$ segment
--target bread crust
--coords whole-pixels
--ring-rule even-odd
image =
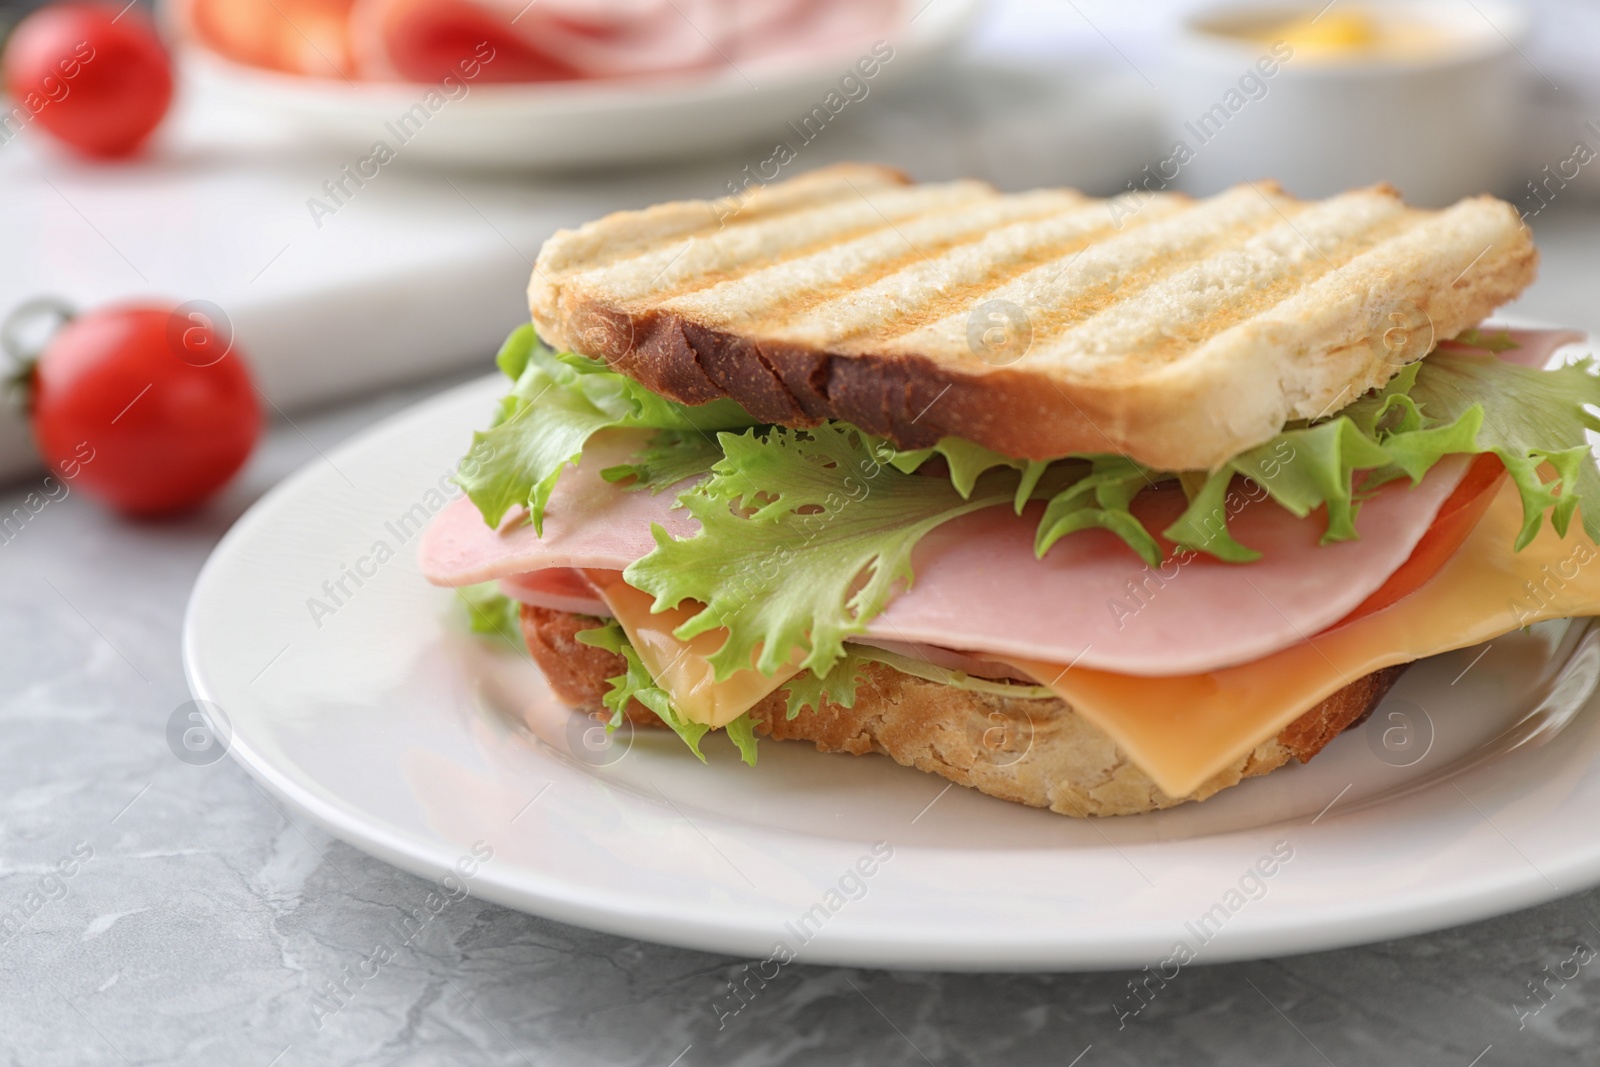
[[[1266,774],[1293,759],[1306,763],[1341,732],[1364,721],[1405,669],[1405,664],[1374,672],[1341,689],[1185,797],[1173,797],[1160,790],[1104,732],[1081,717],[1060,699],[1020,699],[980,693],[917,678],[876,663],[870,665],[850,709],[829,700],[788,719],[784,691],[770,695],[750,710],[759,731],[775,739],[809,741],[825,752],[885,754],[901,763],[999,798],[1074,816],[1136,814],[1205,799],[1250,777]],[[574,634],[595,625],[595,619],[524,604],[520,616],[530,652],[558,697],[582,713],[601,714],[607,678],[624,672],[621,656],[575,642]],[[634,701],[625,712],[635,726],[661,726],[658,717]]]
[[[675,220],[668,248],[726,237],[726,203],[675,204],[613,215],[547,240],[528,291],[533,322],[545,340],[601,359],[660,394],[690,405],[730,396],[762,420],[796,427],[843,419],[906,448],[926,447],[954,435],[1018,458],[1049,459],[1076,452],[1116,452],[1167,471],[1211,468],[1275,435],[1289,419],[1319,417],[1382,384],[1436,341],[1455,336],[1519,293],[1534,277],[1537,255],[1512,206],[1483,196],[1438,213],[1406,208],[1390,186],[1349,193],[1355,220],[1344,224],[1348,259],[1330,273],[1292,282],[1261,305],[1249,305],[1253,285],[1224,271],[1202,284],[1220,295],[1185,340],[1174,327],[1173,359],[1147,360],[1134,348],[1079,367],[1033,358],[1043,340],[1018,362],[995,366],[969,351],[969,342],[919,330],[901,338],[847,333],[824,344],[795,342],[781,325],[732,328],[703,311],[683,311],[679,294],[753,275],[796,252],[804,233],[756,251],[743,249],[722,269],[705,269],[675,290],[665,282],[616,286],[607,271],[638,254],[640,229],[659,236],[667,219]],[[734,212],[737,221],[772,221],[835,204],[822,191],[846,184],[845,198],[907,187],[904,175],[857,166],[836,172],[830,167],[762,190]],[[1055,293],[1028,314],[1086,322],[1074,301],[1103,310],[1139,296],[1141,285],[1112,274],[1103,298],[1084,288]],[[1268,220],[1296,228],[1285,213],[1326,206],[1295,201],[1269,182],[1250,193],[1281,207]],[[1093,240],[1106,243],[1148,223],[1134,216]],[[716,215],[717,228],[695,232],[693,219]],[[1145,274],[1160,279],[1159,259]],[[1191,266],[1211,265],[1208,251]],[[917,297],[937,304],[938,292]]]

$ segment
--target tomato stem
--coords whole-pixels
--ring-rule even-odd
[[[39,296],[24,302],[12,310],[0,324],[0,346],[16,365],[4,380],[8,392],[19,398],[24,408],[31,413],[34,373],[38,360],[56,334],[76,317],[76,309],[64,299],[51,296]],[[49,318],[53,323],[44,325]]]

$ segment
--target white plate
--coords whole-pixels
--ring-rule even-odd
[[[688,155],[715,148],[751,142],[770,153],[775,142],[799,143],[788,127],[812,112],[859,59],[855,52],[775,69],[756,67],[633,83],[592,81],[539,84],[473,84],[465,96],[446,102],[403,144],[390,127],[433,87],[408,83],[347,83],[291,75],[234,63],[192,42],[185,47],[185,71],[201,91],[280,122],[316,142],[353,154],[351,162],[371,155],[375,141],[384,140],[401,158],[482,167],[571,168]],[[981,0],[933,0],[890,39],[895,55],[867,85],[867,94],[947,59],[975,19]]]
[[[559,707],[527,660],[460,632],[451,592],[427,586],[414,565],[415,538],[404,521],[442,503],[434,494],[505,386],[492,377],[444,394],[367,432],[272,491],[224,539],[199,578],[188,610],[183,651],[192,690],[232,720],[232,754],[268,788],[335,835],[400,867],[435,878],[482,841],[494,854],[472,878],[473,892],[506,905],[617,934],[767,959],[781,941],[806,962],[957,969],[1066,969],[1157,964],[1183,940],[1202,962],[1312,950],[1418,932],[1534,904],[1600,882],[1600,716],[1581,713],[1600,673],[1600,633],[1582,624],[1549,623],[1413,667],[1367,726],[1344,734],[1315,760],[1165,814],[1083,822],[994,800],[875,757],[827,756],[799,744],[762,743],[759,767],[746,769],[721,735],[708,741],[709,766],[698,765],[674,737],[638,734],[628,747],[591,754],[583,744],[587,721]],[[881,840],[893,855],[864,879],[849,873]],[[1248,872],[1275,849],[1294,854],[1266,880]],[[1202,945],[1193,925],[1209,913],[1211,938]],[[373,555],[380,541],[396,554],[379,565]]]

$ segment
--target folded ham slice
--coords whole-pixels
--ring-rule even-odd
[[[339,79],[398,80],[454,86],[462,81],[518,83],[655,77],[680,73],[719,71],[751,81],[782,65],[838,56],[842,75],[858,55],[893,34],[907,15],[900,0],[404,0],[172,0],[174,23],[211,49],[237,62],[293,73]]]
[[[1168,676],[1204,673],[1252,661],[1291,646],[1337,622],[1375,591],[1407,559],[1466,470],[1465,457],[1444,460],[1414,489],[1403,480],[1380,489],[1360,508],[1357,540],[1321,546],[1322,517],[1298,519],[1269,501],[1246,501],[1229,522],[1235,537],[1264,554],[1250,565],[1224,564],[1203,556],[1150,568],[1113,535],[1093,529],[1065,537],[1041,561],[1032,553],[1039,504],[1019,517],[999,506],[945,523],[924,540],[914,555],[915,583],[868,625],[867,635],[886,641],[1079,665],[1129,675]],[[674,493],[628,492],[602,480],[598,472],[636,449],[642,435],[634,432],[597,436],[578,467],[563,474],[551,498],[542,539],[515,513],[498,532],[487,527],[469,500],[456,500],[431,525],[420,549],[423,575],[438,585],[458,585],[522,575],[507,591],[537,603],[541,582],[529,573],[556,568],[622,569],[654,548],[649,526],[658,522],[676,537],[690,536],[698,524],[673,506]],[[1541,367],[1558,347],[1579,337],[1556,331],[1514,331],[1520,347],[1501,357]]]
[[[480,44],[490,45],[494,59],[482,65],[480,80],[517,82],[642,77],[698,70],[726,69],[750,76],[779,64],[837,52],[849,59],[892,31],[901,8],[898,0],[598,0],[356,0],[350,19],[350,41],[363,77],[432,82],[458,72],[456,64],[477,54]]]

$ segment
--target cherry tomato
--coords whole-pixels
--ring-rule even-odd
[[[244,464],[260,433],[261,417],[250,372],[220,312],[208,305],[122,305],[99,310],[72,320],[50,340],[32,373],[31,397],[34,439],[50,469],[90,495],[129,515],[149,515],[178,510],[198,503],[223,485]]]
[[[170,59],[148,16],[135,6],[122,9],[90,3],[64,3],[40,9],[22,20],[13,32],[3,54],[5,84],[17,109],[69,146],[90,157],[113,158],[133,154],[162,120],[172,97],[173,81]]]

